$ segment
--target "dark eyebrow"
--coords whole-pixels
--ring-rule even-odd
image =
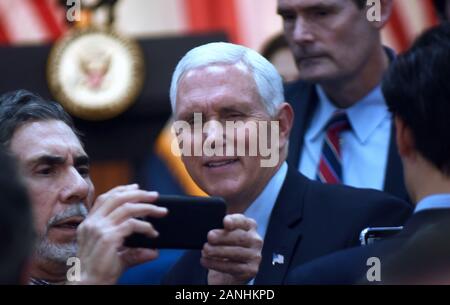
[[[295,11],[291,9],[282,8],[278,7],[277,10],[277,14],[279,15],[283,15],[287,13],[291,13]]]
[[[83,155],[75,158],[74,163],[75,166],[83,166],[88,165],[90,164],[90,160],[88,156],[84,155]]]
[[[235,113],[243,113],[241,112],[246,110],[245,106],[244,108],[243,106],[242,109],[239,109],[234,107],[226,107],[222,108],[220,112],[224,114]]]
[[[66,159],[62,157],[58,156],[48,155],[43,155],[29,161],[28,163],[30,167],[40,164],[51,165],[49,166],[61,165],[65,163]],[[89,157],[85,155],[80,156],[76,157],[75,156],[74,165],[77,166],[89,165]]]
[[[57,156],[47,155],[42,155],[37,158],[33,159],[28,162],[30,166],[33,166],[38,164],[55,165],[60,165],[65,163],[65,158]]]

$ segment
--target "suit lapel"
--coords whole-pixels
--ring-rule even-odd
[[[264,242],[262,253],[262,260],[258,274],[255,280],[255,284],[263,285],[266,284],[282,284],[285,278],[292,259],[293,253],[300,241],[301,235],[298,225],[301,221],[303,206],[303,196],[305,187],[305,183],[301,181],[302,177],[295,169],[289,169],[284,183],[272,212]]]
[[[293,168],[298,169],[300,162],[300,153],[304,143],[304,135],[312,119],[313,114],[318,103],[318,98],[314,85],[299,81],[298,83],[293,84],[286,88],[286,96],[289,100],[287,101],[290,103],[294,110],[295,115],[290,137],[289,152],[287,161]]]

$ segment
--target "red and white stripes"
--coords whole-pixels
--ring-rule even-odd
[[[172,34],[178,34],[216,30],[226,30],[232,42],[240,43],[255,49],[259,50],[268,38],[281,31],[281,19],[276,13],[277,0],[120,0],[117,9],[117,25],[119,31],[136,36],[146,36]],[[0,0],[0,44],[16,44],[50,42],[56,39],[66,30],[65,13],[56,0]],[[425,29],[438,22],[432,4],[432,0],[394,0],[394,8],[391,20],[383,32],[383,38],[386,43],[399,51],[406,49],[415,37]]]
[[[65,31],[66,27],[64,23],[64,11],[60,8],[55,0],[0,0],[0,44],[13,44],[38,43],[52,41],[59,37]]]

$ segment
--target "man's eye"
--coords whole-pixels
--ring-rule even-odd
[[[314,15],[318,17],[325,17],[329,15],[330,14],[329,11],[325,10],[318,10],[314,12]]]
[[[199,120],[199,122],[202,118],[202,115],[197,114],[197,115],[192,114],[191,116],[187,117],[185,121],[190,125],[194,125],[195,121],[195,119]]]
[[[290,22],[295,21],[296,17],[296,14],[292,13],[283,13],[279,15],[281,16],[281,18],[286,22]]]
[[[232,113],[227,116],[227,120],[233,121],[242,120],[244,119],[244,115],[241,113]]]
[[[90,168],[88,166],[84,166],[82,167],[78,167],[77,170],[81,176],[85,177],[89,175],[90,171]]]
[[[36,172],[37,172],[38,175],[42,175],[46,176],[50,175],[54,172],[54,168],[50,167],[44,167],[42,168],[38,168]]]

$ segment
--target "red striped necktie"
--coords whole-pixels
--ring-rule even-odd
[[[324,183],[335,184],[342,184],[342,168],[341,151],[340,138],[342,132],[351,128],[346,112],[338,111],[337,110],[327,124],[325,137],[322,148],[317,176],[317,180]]]

